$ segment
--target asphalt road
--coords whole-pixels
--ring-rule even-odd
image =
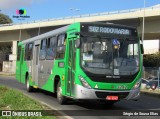
[[[113,107],[108,107],[100,103],[96,102],[89,101],[87,102],[81,102],[71,101],[66,105],[60,105],[57,103],[57,99],[50,93],[45,93],[47,92],[40,91],[29,93],[26,91],[26,87],[25,85],[18,82],[17,82],[13,76],[0,76],[0,85],[5,85],[12,88],[17,89],[28,95],[34,99],[38,100],[45,103],[49,105],[55,109],[60,110],[64,113],[76,119],[85,119],[83,118],[92,119],[107,119],[105,118],[114,119],[131,119],[129,118],[138,119],[144,119],[142,118],[149,119],[157,119],[160,117],[158,116],[130,116],[132,117],[126,116],[112,116],[115,115],[120,115],[117,113],[127,112],[127,113],[131,112],[132,113],[136,112],[140,114],[140,112],[143,112],[148,113],[146,110],[149,110],[149,113],[158,111],[160,112],[160,98],[150,96],[141,94],[140,100],[136,101],[127,101],[125,100],[117,102]],[[105,116],[109,114],[113,115],[111,116]]]

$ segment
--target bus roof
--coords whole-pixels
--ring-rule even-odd
[[[29,43],[34,41],[41,40],[47,37],[47,38],[58,34],[61,33],[65,32],[67,29],[69,25],[63,27],[47,32],[48,33],[44,33],[40,35],[30,38],[20,42],[19,45]]]

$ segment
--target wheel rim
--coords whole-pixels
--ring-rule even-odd
[[[62,98],[61,88],[59,86],[57,92],[57,97],[60,102]]]
[[[27,79],[27,89],[29,89],[29,81]]]

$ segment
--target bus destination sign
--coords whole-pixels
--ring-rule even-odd
[[[119,28],[107,27],[93,26],[88,26],[88,32],[95,33],[102,33],[111,34],[124,35],[131,35],[130,30],[129,29]]]

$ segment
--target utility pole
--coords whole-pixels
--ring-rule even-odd
[[[22,27],[21,29],[22,21],[20,24],[20,30],[19,37],[19,41],[21,41],[21,33],[22,35],[21,31]]]
[[[40,23],[39,21],[38,33],[39,36],[40,34]]]
[[[143,12],[143,19],[142,32],[142,43],[143,45],[144,37],[145,25],[145,10],[146,4],[146,0],[144,0],[143,5],[144,5]]]
[[[69,9],[75,13],[76,16],[76,12],[79,12],[81,10],[79,9],[71,8]],[[73,16],[74,22],[75,24],[75,16]],[[74,14],[73,13],[73,15],[74,15]]]

